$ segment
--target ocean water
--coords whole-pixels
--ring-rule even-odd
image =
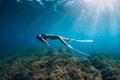
[[[119,6],[120,2],[119,0],[0,0],[0,56],[0,60],[5,59],[7,58],[8,60],[12,58],[18,59],[18,58],[20,54],[29,56],[34,53],[34,49],[36,55],[38,50],[44,53],[45,53],[44,49],[49,49],[54,51],[48,51],[49,54],[49,52],[58,53],[69,53],[70,50],[74,54],[79,54],[79,53],[75,51],[75,49],[81,51],[90,55],[100,53],[105,53],[105,55],[109,55],[110,53],[118,55],[120,54],[120,4]],[[36,39],[36,35],[39,34],[44,34],[42,33],[49,34],[54,34],[62,36],[68,38],[70,38],[78,40],[94,40],[94,41],[90,43],[82,42],[69,42],[68,44],[75,48],[74,50],[73,50],[65,46],[58,40],[52,40],[48,39],[47,41],[49,42],[50,46],[49,48],[43,43],[40,41]],[[25,78],[26,79],[15,78],[17,77],[13,78],[15,79],[11,78],[12,80],[17,79],[24,80],[28,80]],[[115,60],[116,59],[110,57],[111,61],[118,62],[113,60]],[[109,78],[102,77],[103,80],[109,80]],[[29,60],[25,58],[22,60],[24,60],[28,61]],[[120,78],[115,78],[116,79],[114,80],[119,80]],[[101,80],[99,79],[90,79],[93,80]],[[63,50],[59,52],[59,48]],[[31,61],[34,57],[30,57]],[[3,80],[8,80],[6,79],[2,77]],[[52,80],[58,80],[53,78],[52,78]],[[16,56],[16,53],[18,53],[18,56]],[[11,55],[15,56],[13,57],[9,56]],[[113,62],[109,64],[113,65]],[[97,64],[97,68],[99,69],[99,67]],[[30,51],[30,55],[26,54],[29,53]],[[94,59],[90,61],[95,61]],[[5,61],[1,61],[0,63],[1,63]],[[58,51],[55,49],[58,48]],[[97,59],[101,59],[101,57]],[[87,63],[89,64],[89,60]],[[111,80],[114,79],[112,77]],[[77,79],[75,80],[79,80],[81,79]],[[40,64],[39,61],[38,64]],[[119,58],[118,61],[120,60]],[[0,75],[2,74],[1,72]],[[33,79],[36,80],[38,79]]]
[[[118,3],[120,3],[118,0],[107,2],[108,1],[102,2],[96,1],[96,2],[89,0],[76,0],[78,1],[70,0],[47,0],[49,1],[43,0],[33,1],[25,0],[27,1],[17,0],[9,0],[11,1],[5,0],[1,0],[0,3],[0,36],[1,36],[0,40],[1,48],[12,47],[34,47],[32,46],[37,47],[46,46],[43,44],[35,38],[37,34],[47,33],[50,34],[55,34],[60,35],[64,37],[76,39],[91,39],[95,41],[92,43],[78,43],[72,42],[71,45],[84,51],[89,53],[90,50],[90,52],[94,51],[95,52],[99,51],[108,52],[114,52],[119,53],[119,49],[120,45],[119,41],[120,39],[120,30],[119,32],[120,26],[119,28],[120,22],[119,24],[120,18],[119,12],[120,7]],[[63,45],[59,42],[55,42],[50,40],[49,41],[53,47],[54,46],[58,47],[57,45],[61,46]],[[99,3],[99,5],[95,4]]]

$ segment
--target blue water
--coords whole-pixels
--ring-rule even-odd
[[[78,39],[91,39],[95,41],[92,43],[85,43],[71,42],[70,45],[71,45],[78,50],[82,51],[89,54],[91,53],[102,52],[109,52],[120,53],[120,14],[119,16],[120,10],[120,6],[114,6],[112,5],[113,10],[109,10],[111,9],[108,5],[107,8],[108,11],[104,10],[98,11],[96,10],[92,8],[88,8],[84,2],[84,0],[75,0],[77,1],[69,0],[55,0],[57,1],[51,0],[43,0],[39,1],[35,0],[33,1],[27,0],[29,1],[19,0],[15,1],[11,0],[7,1],[8,0],[0,0],[0,47],[1,49],[6,48],[37,48],[35,49],[45,47],[46,49],[46,45],[36,39],[36,35],[39,33],[57,34],[68,38]],[[49,40],[48,41],[52,48],[53,47],[61,47],[66,48],[63,44],[59,43],[61,42],[56,40],[55,41]],[[116,0],[119,4],[120,1]],[[102,6],[106,9],[106,6]],[[119,10],[114,10],[117,8]]]

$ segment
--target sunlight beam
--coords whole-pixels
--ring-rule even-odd
[[[118,28],[117,24],[118,26],[117,18],[120,12],[119,9],[120,9],[120,5],[118,4],[120,4],[120,0],[83,0],[84,3],[87,8],[93,17],[94,21],[92,26],[91,27],[91,35],[93,35],[97,33],[96,31],[97,31],[98,28],[99,30],[98,26],[98,22],[99,22],[101,17],[105,16],[109,16],[110,17],[110,21],[106,21],[109,23],[110,23],[109,29],[108,30],[110,31],[111,35],[113,35],[117,34],[118,30],[117,32]],[[100,29],[104,28],[106,26],[102,27],[102,25]]]

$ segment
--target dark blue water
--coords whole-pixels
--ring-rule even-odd
[[[110,52],[119,53],[120,51],[120,14],[119,16],[120,10],[120,6],[115,2],[116,3],[109,2],[105,4],[109,4],[108,5],[112,3],[114,5],[107,6],[103,5],[106,3],[101,3],[101,4],[95,7],[94,8],[94,3],[93,6],[87,6],[88,2],[83,2],[88,0],[75,0],[77,1],[69,0],[41,0],[40,2],[36,0],[32,1],[27,1],[4,0],[0,0],[0,47],[1,49],[8,48],[39,48],[46,47],[46,45],[36,39],[36,35],[40,33],[41,34],[42,33],[55,34],[70,38],[77,39],[91,39],[95,41],[92,43],[85,43],[71,42],[70,45],[77,49],[87,53],[104,52]],[[51,46],[57,47],[61,47],[66,48],[63,44],[60,43],[60,41],[56,41],[48,40]],[[102,9],[98,8],[98,6],[104,8]],[[120,1],[116,0],[119,4]]]

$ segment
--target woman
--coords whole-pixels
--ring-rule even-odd
[[[70,41],[72,39],[62,37],[62,36],[57,35],[53,34],[38,34],[36,37],[37,39],[43,42],[48,46],[49,46],[48,42],[45,40],[48,39],[48,38],[53,40],[58,39],[66,46],[71,47],[70,45],[66,43],[66,41]]]

